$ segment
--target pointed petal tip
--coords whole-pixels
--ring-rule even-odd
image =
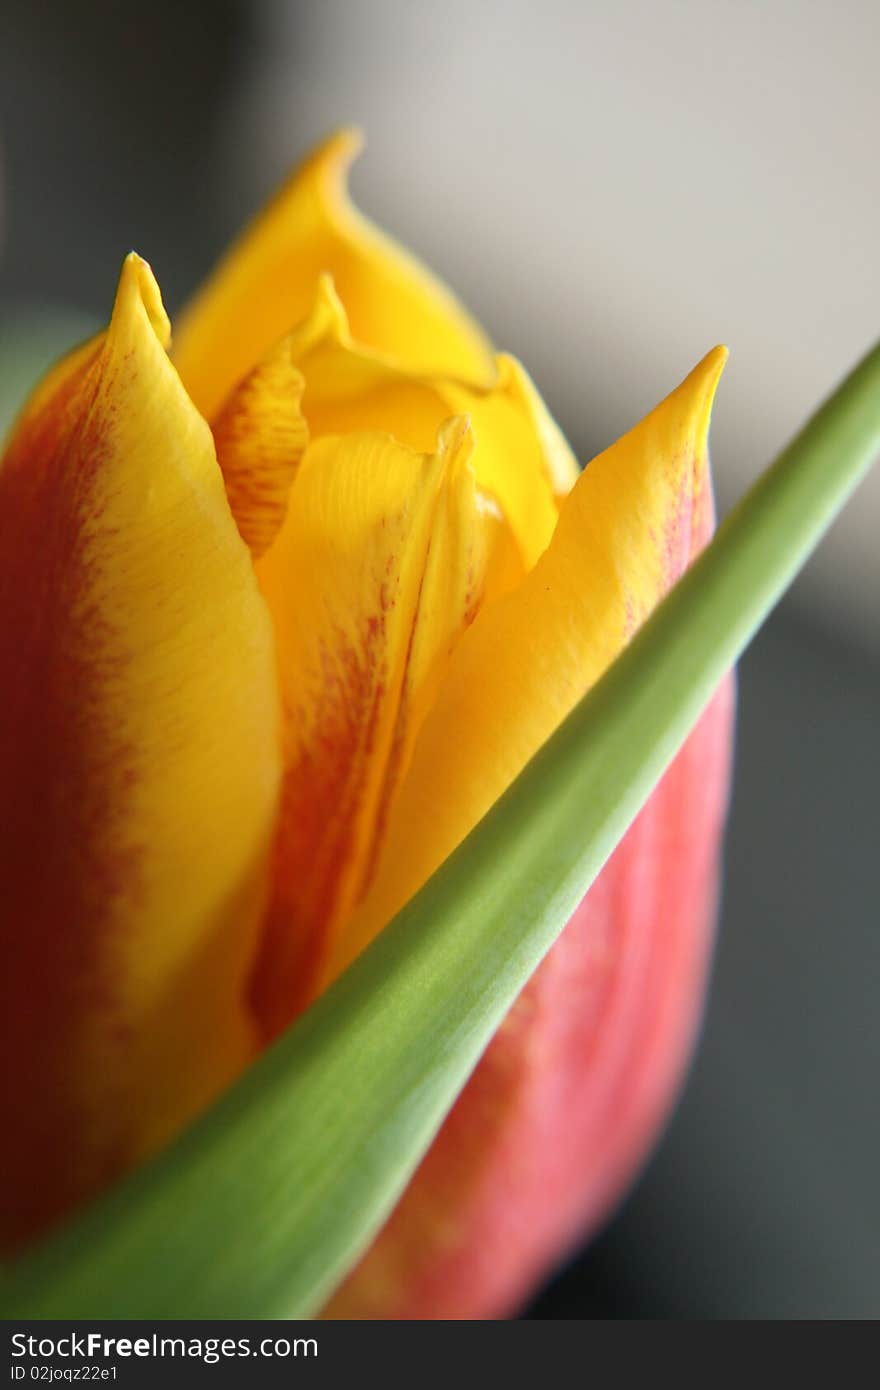
[[[470,462],[476,443],[470,416],[466,414],[449,417],[438,426],[436,454],[450,470],[454,471],[459,467],[466,465]]]
[[[706,405],[710,407],[721,376],[729,356],[729,349],[724,345],[716,345],[705,354],[688,373],[670,395],[675,395],[678,391],[685,392],[693,399],[694,393],[702,393]]]
[[[458,447],[464,437],[471,430],[471,416],[466,413],[460,413],[449,417],[440,424],[437,434],[438,442],[438,450],[450,451]]]
[[[729,350],[726,345],[720,344],[712,348],[700,361],[691,375],[703,377],[707,391],[713,395],[729,357]]]
[[[139,309],[145,313],[151,327],[163,348],[167,351],[171,341],[171,325],[163,304],[160,289],[148,262],[134,251],[130,251],[123,262],[111,319],[111,329],[130,319],[131,314]]]
[[[341,168],[348,169],[366,146],[366,137],[363,128],[357,123],[350,123],[341,127],[329,136],[322,147],[320,152],[328,163],[332,162]]]
[[[705,422],[702,432],[704,446],[708,437],[711,414],[718,385],[729,356],[729,350],[726,345],[716,345],[706,355],[694,370],[692,377],[701,379],[703,391],[703,406]]]
[[[326,336],[347,347],[351,342],[351,334],[348,316],[343,302],[337,290],[333,274],[324,270],[319,277],[309,318],[311,322],[321,329],[321,336]]]
[[[717,345],[710,350],[645,420],[651,421],[660,413],[680,409],[692,422],[692,438],[701,456],[707,448],[712,411],[717,388],[729,355],[727,346]]]
[[[347,200],[348,196],[347,182],[350,169],[365,146],[365,135],[358,125],[348,125],[340,128],[321,142],[311,155],[306,166],[318,183],[333,191],[337,197]],[[292,181],[300,177],[303,171],[301,166],[297,165],[291,176]]]

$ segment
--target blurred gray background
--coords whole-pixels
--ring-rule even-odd
[[[344,121],[362,124],[370,142],[352,183],[360,204],[446,275],[501,344],[522,356],[584,461],[635,422],[719,339],[733,350],[713,421],[713,458],[722,512],[880,332],[879,8],[872,0],[596,0],[505,0],[328,0],[126,4],[100,0],[2,0],[0,14],[0,376],[26,378],[45,355],[107,315],[121,258],[132,245],[151,261],[173,312],[276,182],[313,140]],[[741,664],[739,747],[719,945],[701,1049],[675,1119],[633,1195],[605,1232],[540,1294],[528,1317],[869,1318],[880,1314],[878,830],[880,671],[880,471],[876,471]]]

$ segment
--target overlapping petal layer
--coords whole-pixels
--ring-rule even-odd
[[[0,1101],[9,1136],[0,1238],[14,1245],[162,1143],[359,953],[471,829],[623,647],[707,538],[713,521],[705,435],[724,352],[718,348],[643,423],[578,475],[572,454],[521,366],[492,353],[483,334],[440,283],[350,208],[344,178],[358,140],[345,132],[318,150],[227,257],[184,318],[174,357],[186,390],[167,356],[168,324],[147,266],[128,258],[109,331],[61,364],[31,398],[0,471],[0,666],[8,679],[0,746],[0,856],[5,1048],[18,1060]],[[493,1042],[385,1231],[330,1306],[331,1317],[501,1316],[579,1224],[595,1222],[642,1156],[680,1074],[701,996],[726,788],[730,692],[721,693]]]
[[[167,356],[168,324],[149,267],[133,255],[125,263],[109,330],[58,368],[36,393],[14,433],[0,471],[0,663],[5,684],[0,734],[0,937],[4,959],[2,981],[4,1172],[0,1234],[5,1245],[23,1239],[161,1143],[237,1073],[255,1045],[241,993],[264,900],[280,770],[277,698],[270,623],[247,552],[231,519],[209,429],[191,405]]]
[[[339,940],[338,954],[328,962],[326,982],[346,966],[462,840],[615,657],[709,536],[713,517],[707,441],[711,404],[727,352],[719,348],[710,353],[685,381],[637,427],[589,464],[563,504],[551,545],[520,586],[481,613],[456,648],[436,700],[414,748],[412,764],[394,809],[372,889]]]
[[[293,478],[308,441],[308,429],[300,407],[304,383],[293,362],[289,340],[284,339],[257,364],[231,392],[213,423],[214,442],[233,517],[255,560],[268,549],[281,529],[287,510]]]
[[[493,369],[491,350],[483,333],[446,288],[412,257],[354,210],[346,194],[346,172],[361,143],[358,133],[347,129],[328,140],[301,167],[227,255],[184,316],[176,334],[175,360],[182,378],[197,407],[211,420],[237,382],[309,311],[319,275],[329,271],[345,304],[356,340],[396,355],[401,362],[418,370],[447,372],[478,381],[490,381]]]
[[[473,464],[480,490],[495,501],[512,532],[527,570],[548,545],[557,521],[556,494],[567,492],[578,475],[576,462],[522,367],[511,358],[499,357],[492,386],[473,386],[453,376],[418,374],[353,340],[345,311],[328,276],[323,276],[310,314],[290,337],[291,353],[305,380],[303,408],[312,436],[368,430],[386,430],[415,449],[430,451],[442,420],[463,413],[472,420],[476,445]]]
[[[391,806],[450,649],[472,617],[481,598],[492,539],[470,465],[472,440],[466,421],[452,420],[442,429],[436,453],[421,455],[383,434],[326,437],[309,448],[295,480],[287,522],[257,571],[274,618],[285,721],[285,780],[273,894],[253,996],[264,1028],[275,1033],[301,1007],[341,928],[371,877]]]
[[[508,1314],[564,1246],[599,1220],[630,1178],[662,1121],[684,1068],[701,1004],[715,904],[717,855],[727,796],[733,686],[721,691],[494,1039],[387,1225],[325,1311],[333,1318],[493,1318]],[[566,503],[551,547],[521,588],[480,615],[456,649],[434,708],[423,728],[393,816],[375,885],[339,942],[353,956],[458,842],[628,639],[705,542],[713,524],[706,440],[713,393],[726,355],[718,348],[641,425],[590,464]],[[342,956],[328,966],[327,979],[345,963]]]

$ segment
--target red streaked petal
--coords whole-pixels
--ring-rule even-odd
[[[168,322],[147,264],[133,255],[126,260],[107,334],[55,371],[26,408],[0,467],[0,660],[5,692],[0,737],[0,940],[4,961],[0,1007],[7,1067],[0,1102],[5,1134],[0,1237],[6,1246],[28,1237],[161,1143],[241,1068],[255,1045],[241,993],[264,900],[279,777],[277,694],[270,624],[246,550],[232,522],[208,427],[190,403],[167,356]]]

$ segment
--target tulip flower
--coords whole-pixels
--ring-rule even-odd
[[[7,1250],[19,1248],[167,1144],[340,976],[472,830],[622,650],[708,540],[714,525],[706,433],[725,351],[715,348],[646,419],[581,472],[524,368],[492,347],[448,291],[348,205],[344,178],[356,144],[347,133],[318,149],[221,264],[184,315],[174,340],[149,266],[133,254],[126,259],[108,329],[60,363],[32,395],[11,435],[0,472],[0,665],[4,678],[0,787],[6,1162],[0,1230]],[[500,1317],[512,1311],[565,1247],[604,1216],[649,1149],[683,1075],[703,997],[728,781],[732,699],[726,682],[499,1030],[385,1227],[325,1310],[333,1317]]]

